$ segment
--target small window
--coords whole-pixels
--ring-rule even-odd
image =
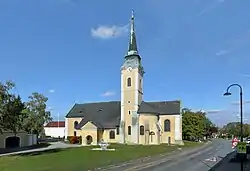
[[[78,124],[78,121],[75,121],[74,124],[74,128],[76,128]]]
[[[164,132],[170,132],[170,120],[166,119],[164,122]]]
[[[128,78],[127,81],[127,87],[131,87],[131,78]]]
[[[128,135],[131,135],[131,126],[128,126]]]
[[[119,135],[120,127],[118,125],[116,128],[116,134]]]
[[[115,139],[115,131],[110,131],[109,134],[109,138],[111,139]]]
[[[128,111],[129,114],[131,114],[131,111]]]
[[[127,102],[130,103],[130,101]]]
[[[140,135],[144,135],[144,126],[142,124],[140,127]]]
[[[77,134],[75,130],[74,132],[74,136],[77,136]]]

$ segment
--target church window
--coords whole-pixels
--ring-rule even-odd
[[[140,127],[140,135],[144,135],[144,126],[142,124]]]
[[[129,114],[131,114],[131,111],[128,111]]]
[[[164,122],[164,132],[170,132],[170,120],[166,119]]]
[[[74,136],[77,136],[77,134],[75,130],[74,132]]]
[[[128,135],[131,135],[131,126],[128,126]]]
[[[116,134],[119,135],[120,127],[118,125],[116,128]]]
[[[74,124],[74,128],[76,128],[78,124],[78,121],[75,121]]]
[[[127,102],[130,103],[130,101]]]
[[[131,78],[128,78],[127,81],[127,87],[131,87]]]
[[[109,138],[111,139],[115,139],[115,131],[110,131],[109,134]]]

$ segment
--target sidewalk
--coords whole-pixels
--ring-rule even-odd
[[[238,161],[236,158],[236,151],[231,153],[226,157],[219,163],[214,167],[209,170],[210,171],[225,171],[223,170],[228,171],[241,171],[241,166],[240,168],[241,163],[239,159]],[[250,155],[248,155],[248,160],[244,161],[244,171],[250,171]]]
[[[60,142],[52,142],[50,146],[40,148],[30,149],[25,150],[21,151],[13,152],[8,153],[0,154],[0,157],[5,156],[13,155],[17,154],[21,154],[35,152],[47,151],[49,150],[60,149],[71,148],[78,147],[82,147],[82,145],[72,144],[67,144]]]

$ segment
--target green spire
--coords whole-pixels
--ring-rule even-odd
[[[138,54],[136,40],[135,30],[134,21],[134,11],[132,10],[131,24],[130,31],[130,38],[128,51],[128,55],[135,55],[133,54],[137,55]]]

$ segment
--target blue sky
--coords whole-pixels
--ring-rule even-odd
[[[34,91],[40,92],[49,97],[48,105],[52,108],[54,117],[59,111],[61,120],[75,102],[80,103],[98,101],[120,100],[120,67],[128,47],[128,26],[131,14],[131,9],[135,9],[137,42],[140,53],[146,73],[144,79],[144,100],[149,101],[182,99],[183,106],[196,110],[201,109],[207,111],[210,118],[219,125],[230,120],[237,120],[238,105],[233,103],[238,100],[238,88],[232,88],[233,97],[223,97],[222,94],[230,83],[239,83],[244,87],[245,117],[250,120],[250,72],[249,68],[250,58],[250,15],[249,11],[250,1],[246,0],[134,0],[121,1],[107,0],[103,1],[97,0],[86,1],[78,0],[0,0],[0,48],[1,64],[0,80],[4,81],[10,79],[16,82],[17,86],[15,91],[21,94],[24,100]]]

